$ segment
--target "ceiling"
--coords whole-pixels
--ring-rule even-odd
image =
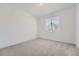
[[[28,12],[32,14],[32,15],[37,17],[40,16],[45,15],[49,13],[53,12],[64,9],[74,6],[76,5],[73,3],[45,3],[44,6],[40,7],[38,7],[34,4],[36,3],[7,3],[5,4],[0,4],[0,6],[8,7],[6,6],[11,7],[16,7],[20,9],[24,9],[23,10]]]

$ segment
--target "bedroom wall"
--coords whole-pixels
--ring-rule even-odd
[[[5,6],[1,7],[0,5],[0,48],[2,48],[13,45],[24,42],[30,40],[35,39],[37,36],[37,28],[36,19],[31,15],[25,11],[17,8],[18,7],[14,8],[16,7],[6,7],[8,6],[3,7]]]
[[[76,44],[79,49],[79,4],[77,4],[76,7]]]
[[[38,17],[38,29],[39,27],[38,32],[38,37],[46,39],[58,41],[63,42],[75,44],[76,41],[75,36],[75,6],[71,6],[70,8],[65,9],[52,13],[50,13],[50,14]],[[45,22],[45,18],[46,20],[49,16],[50,18],[52,16],[59,16],[60,18],[60,30],[56,32],[53,32],[49,33],[51,32],[46,32],[45,29],[45,25],[44,27],[45,23],[44,20]]]

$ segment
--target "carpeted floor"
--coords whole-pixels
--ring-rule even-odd
[[[36,40],[33,40],[26,42],[16,45],[10,47],[4,48],[0,50],[0,56],[79,56],[79,51],[78,47],[77,49],[75,45],[63,43],[50,40],[38,39],[34,39]]]

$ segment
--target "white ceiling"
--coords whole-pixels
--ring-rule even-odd
[[[38,16],[46,15],[46,14],[60,10],[74,6],[76,5],[73,3],[46,3],[45,2],[44,7],[40,8],[35,6],[35,3],[21,3],[23,4],[19,3],[14,4],[16,3],[12,4],[14,3],[11,4],[0,4],[0,6],[5,6],[6,8],[6,6],[10,7],[8,6],[12,7],[16,7],[24,10],[32,14],[32,15],[37,17]]]

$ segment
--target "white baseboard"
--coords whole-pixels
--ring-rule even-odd
[[[22,41],[19,41],[15,43],[10,43],[12,44],[5,45],[1,47],[0,48],[0,49],[5,48],[12,46],[19,44],[32,40],[36,39],[37,37],[34,38]]]

